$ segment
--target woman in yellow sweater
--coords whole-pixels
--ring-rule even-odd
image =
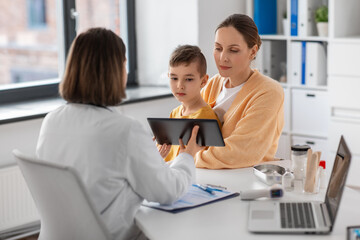
[[[219,73],[212,78],[202,90],[202,97],[214,110],[223,124],[222,131],[226,147],[210,147],[197,153],[195,159],[197,167],[214,169],[250,167],[264,161],[273,160],[284,123],[283,105],[284,101],[284,93],[280,84],[272,79],[251,68],[250,64],[254,60],[261,45],[261,41],[255,23],[250,17],[240,14],[234,14],[225,19],[217,28],[215,37],[214,56]]]

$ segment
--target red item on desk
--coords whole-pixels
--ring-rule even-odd
[[[323,169],[326,169],[326,161],[325,160],[321,160],[319,163],[319,167],[323,167]]]

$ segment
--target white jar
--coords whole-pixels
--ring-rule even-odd
[[[297,180],[301,180],[302,181],[305,177],[306,173],[306,169],[307,151],[311,148],[307,145],[293,145],[291,148],[291,154],[292,170],[296,181]]]
[[[294,189],[294,176],[290,171],[290,169],[286,169],[286,172],[283,174],[282,179],[282,185],[285,191],[293,191]]]

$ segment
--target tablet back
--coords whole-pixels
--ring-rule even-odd
[[[192,128],[196,125],[200,126],[197,138],[197,143],[201,146],[225,146],[225,144],[217,120],[213,119],[189,119],[167,118],[147,118],[147,119],[158,144],[166,144],[179,145],[179,138],[182,138],[185,145],[186,145],[191,135]]]

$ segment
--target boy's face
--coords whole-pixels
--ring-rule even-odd
[[[187,65],[184,62],[177,66],[169,67],[169,71],[168,75],[169,75],[171,91],[178,101],[184,103],[189,103],[193,100],[195,100],[199,97],[201,97],[200,92],[201,88],[205,86],[208,78],[208,75],[201,77],[198,68],[198,62],[193,62]]]

